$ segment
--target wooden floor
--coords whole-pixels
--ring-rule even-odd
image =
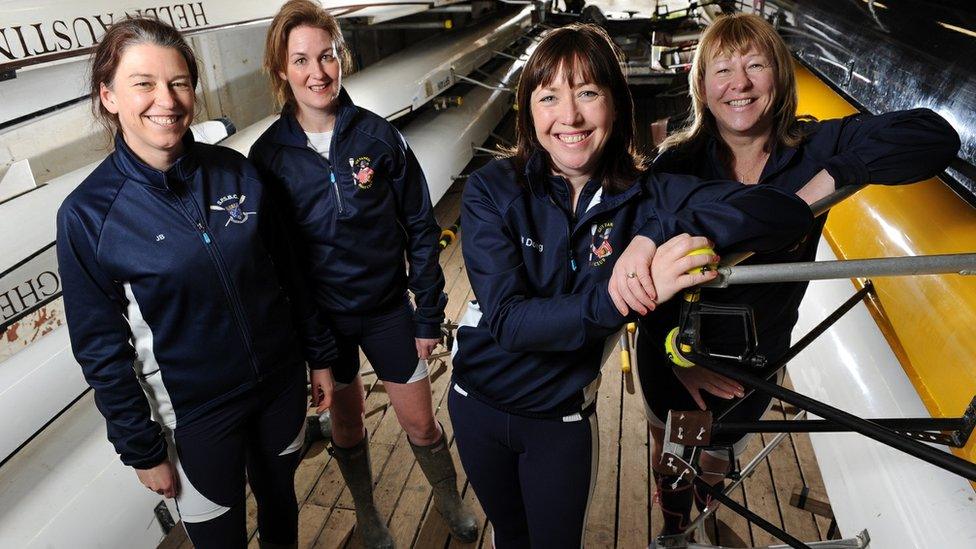
[[[660,528],[661,516],[653,500],[655,489],[649,470],[648,433],[641,400],[630,377],[621,373],[619,360],[607,361],[597,407],[601,442],[599,472],[585,536],[585,547],[644,548]],[[370,440],[377,506],[387,521],[398,547],[439,548],[461,545],[451,540],[447,528],[431,504],[431,490],[417,464],[382,386],[364,360],[362,371],[367,390],[366,419]],[[826,539],[830,520],[792,506],[789,499],[806,485],[809,499],[827,501],[807,434],[787,437],[733,495],[736,500],[804,542]],[[354,532],[355,518],[353,503],[333,460],[320,443],[313,445],[298,468],[295,487],[301,507],[299,541],[300,548],[360,547]],[[725,508],[718,510],[717,531],[711,533],[712,542],[732,547],[763,546],[780,542]],[[472,295],[458,242],[446,249],[441,257],[449,298],[447,318],[457,320]],[[432,396],[437,417],[453,447],[453,432],[445,403],[450,377],[450,358],[444,357],[432,362]],[[479,515],[483,524],[481,540],[467,547],[491,547],[490,530],[455,455],[463,497]],[[437,216],[443,227],[452,224],[457,217],[460,197],[457,184],[438,205]],[[176,528],[160,547],[187,549],[191,546],[181,528]],[[755,436],[743,459],[750,460],[773,435]],[[258,547],[253,499],[249,499],[248,521],[252,547]],[[776,404],[768,415],[781,419],[796,412]]]

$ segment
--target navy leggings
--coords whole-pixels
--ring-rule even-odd
[[[599,434],[595,413],[574,421],[530,418],[503,412],[466,395],[458,386],[452,383],[448,404],[459,456],[471,484],[493,528],[495,546],[499,549],[531,547],[580,547],[590,498],[598,467]]]
[[[177,506],[189,537],[196,549],[219,548],[245,548],[247,544],[245,513],[245,472],[258,506],[258,530],[261,541],[286,545],[297,542],[298,509],[294,488],[294,476],[301,454],[307,405],[304,368],[296,365],[263,381],[255,388],[210,411],[203,417],[186,426],[177,426],[170,439],[170,458],[177,467],[180,483]]]

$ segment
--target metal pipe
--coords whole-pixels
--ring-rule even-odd
[[[785,542],[791,547],[795,549],[811,549],[809,546],[777,527],[739,503],[725,495],[725,493],[706,483],[701,483],[701,486],[713,497],[735,512],[779,539]]]
[[[876,424],[857,417],[849,413],[764,380],[740,369],[702,355],[693,354],[689,358],[699,366],[747,385],[788,403],[824,418],[835,422],[872,439],[972,481],[976,481],[976,464],[902,436]]]
[[[768,433],[801,433],[824,432],[849,432],[849,429],[834,422],[820,419],[800,421],[768,420],[749,422],[714,422],[711,431],[713,437],[722,434]],[[880,419],[870,419],[871,422],[895,431],[954,431],[965,427],[965,421],[960,418],[884,418]]]
[[[719,276],[705,286],[724,288],[734,284],[755,284],[866,277],[891,276],[906,276],[954,273],[962,275],[976,275],[976,253],[944,254],[922,256],[788,263],[761,265],[752,265],[718,268]]]

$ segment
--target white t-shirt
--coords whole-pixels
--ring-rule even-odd
[[[333,131],[318,133],[306,132],[309,146],[321,155],[327,160],[329,160],[330,148]]]

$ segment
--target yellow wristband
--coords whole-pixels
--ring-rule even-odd
[[[675,349],[674,343],[677,339],[678,327],[676,327],[667,334],[665,341],[665,348],[667,356],[672,363],[680,367],[687,368],[695,366],[695,364],[688,360]]]

